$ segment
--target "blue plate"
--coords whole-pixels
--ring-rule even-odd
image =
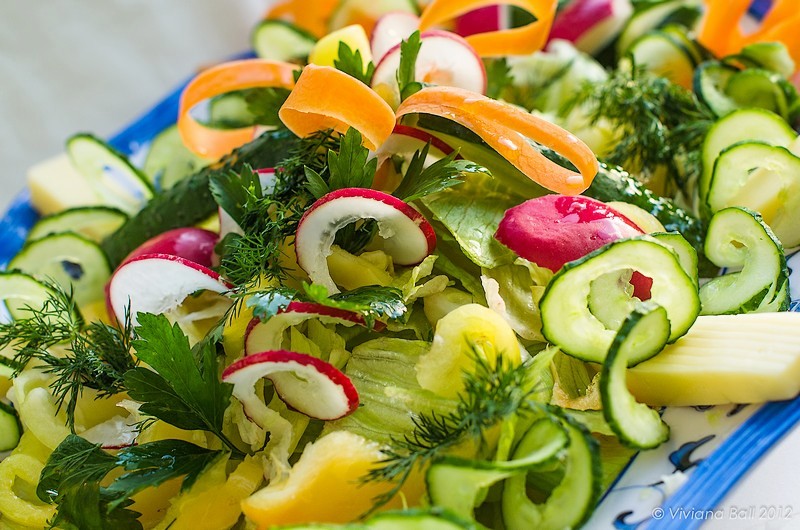
[[[760,407],[750,406],[671,408],[664,411],[663,418],[672,428],[670,441],[658,449],[637,454],[606,493],[587,528],[603,528],[634,529],[644,525],[653,530],[674,528],[675,521],[663,515],[677,509],[701,512],[714,509],[748,469],[753,465],[800,420],[800,398],[791,401],[771,403]],[[180,94],[185,82],[152,108],[109,140],[116,149],[128,155],[134,155],[146,147],[158,133],[176,122]],[[30,205],[30,193],[26,190],[18,195],[0,222],[0,266],[4,267],[23,245],[27,232],[39,217]],[[789,266],[799,272],[790,278],[792,289],[792,311],[800,308],[800,253],[789,257]],[[699,529],[704,520],[681,520],[681,529]],[[757,2],[753,5],[763,14],[766,2]],[[253,57],[250,52],[235,58]]]

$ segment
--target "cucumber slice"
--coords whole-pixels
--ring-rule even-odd
[[[478,461],[454,457],[446,457],[431,465],[426,475],[427,490],[432,504],[450,511],[456,515],[468,519],[472,519],[475,507],[480,503],[487,489],[494,484],[515,474],[547,465],[556,462],[569,442],[567,431],[559,422],[549,418],[541,418],[533,423],[519,444],[526,448],[525,454],[517,457],[513,460],[501,462]]]
[[[17,414],[14,408],[0,400],[0,452],[10,451],[18,445],[22,431],[21,425]]]
[[[788,149],[760,142],[742,142],[723,150],[716,161],[710,182],[706,205],[709,212],[714,213],[731,206],[743,206],[760,213],[784,246],[788,248],[800,245],[800,184],[800,158],[791,153]]]
[[[292,62],[307,57],[317,40],[311,33],[289,22],[275,19],[262,20],[254,29],[251,40],[253,48],[257,56],[263,59]]]
[[[29,318],[32,310],[38,310],[42,308],[46,300],[55,293],[51,288],[28,275],[18,272],[0,272],[0,297],[13,319]]]
[[[617,52],[619,56],[624,55],[633,42],[648,32],[653,30],[662,28],[670,24],[675,24],[689,28],[692,28],[699,19],[702,13],[702,2],[698,0],[675,0],[659,3],[638,11],[631,17],[623,29],[617,42]]]
[[[701,314],[708,315],[731,314],[763,311],[762,307],[770,304],[788,280],[788,270],[782,245],[758,213],[742,207],[731,207],[719,211],[711,218],[706,243],[706,255],[719,267],[741,268],[740,272],[731,272],[713,279],[701,287],[699,293],[702,306]]]
[[[36,278],[48,279],[68,290],[73,289],[75,300],[79,306],[104,299],[104,286],[111,273],[111,268],[105,255],[99,246],[91,240],[73,233],[68,233],[52,234],[27,244],[23,248],[9,263],[9,269],[15,269],[29,274]]]
[[[691,88],[696,64],[691,52],[678,40],[664,31],[655,31],[647,33],[632,43],[628,49],[627,55],[631,57],[636,66],[643,66],[647,71],[659,76],[665,77],[674,83],[687,88]]]
[[[354,24],[362,24],[369,35],[371,28],[371,24],[384,14],[395,11],[418,14],[416,3],[412,0],[341,0],[329,19],[329,30],[333,31]]]
[[[669,427],[662,421],[658,412],[644,404],[638,403],[628,390],[626,384],[626,369],[631,358],[651,358],[662,350],[670,337],[670,325],[665,308],[651,304],[643,304],[629,315],[615,337],[602,368],[600,380],[600,392],[605,420],[623,444],[634,449],[654,449],[669,438]]]
[[[702,151],[703,172],[698,183],[698,190],[701,201],[706,201],[716,159],[724,149],[736,143],[746,141],[760,141],[779,146],[787,146],[798,137],[795,131],[779,116],[769,111],[762,109],[741,109],[730,113],[719,120],[710,128],[705,139]]]
[[[683,269],[686,273],[693,281],[696,286],[699,284],[698,271],[698,256],[694,247],[678,232],[664,232],[660,233],[651,233],[650,236],[653,237],[661,243],[671,248],[676,254]]]
[[[132,165],[126,157],[95,136],[88,134],[78,134],[67,140],[67,154],[75,167],[102,198],[107,205],[115,207],[129,214],[136,213],[153,195],[153,188],[146,176]]]
[[[588,362],[603,362],[617,331],[609,328],[591,312],[588,303],[592,282],[606,274],[631,269],[635,270],[652,279],[651,300],[666,309],[672,328],[669,341],[673,342],[688,331],[699,313],[700,305],[698,293],[694,281],[684,270],[675,252],[652,237],[644,236],[639,238],[616,241],[564,266],[553,278],[547,286],[540,302],[543,335],[552,343],[560,347],[564,353]],[[637,304],[633,298],[623,303],[628,312]],[[644,359],[634,356],[629,360],[633,365]]]
[[[743,108],[749,107],[760,108],[771,111],[779,115],[784,119],[788,119],[789,107],[786,95],[778,82],[782,79],[778,74],[757,68],[749,68],[732,75],[728,80],[725,91],[728,96],[738,107]]]
[[[738,72],[738,68],[715,61],[708,61],[699,65],[695,71],[693,81],[693,88],[699,100],[704,104],[718,117],[726,116],[740,107],[724,92],[730,78]]]
[[[565,467],[562,480],[552,491],[543,504],[537,504],[529,500],[526,489],[526,473],[514,474],[505,481],[502,498],[503,519],[507,530],[555,530],[580,527],[590,516],[599,496],[600,490],[600,459],[597,443],[590,435],[586,429],[570,418],[564,417],[562,423],[569,437],[569,444],[564,455]],[[520,443],[514,453],[513,458],[521,458],[528,453],[529,445],[537,444],[536,440],[526,437],[526,443]]]
[[[143,170],[156,189],[163,191],[169,189],[182,179],[196,172],[201,168],[208,165],[211,161],[198,156],[185,147],[179,133],[176,125],[172,125],[161,132],[152,140],[143,165]]]
[[[781,42],[758,42],[744,47],[740,53],[741,56],[754,62],[763,68],[779,74],[785,78],[790,78],[795,71],[795,62],[789,53],[785,44]]]
[[[479,526],[471,520],[464,520],[448,512],[435,509],[413,509],[401,511],[381,513],[366,521],[363,527],[354,524],[352,528],[362,528],[372,530],[478,530]]]
[[[101,206],[87,206],[73,208],[42,218],[32,227],[28,234],[28,241],[36,240],[51,234],[66,232],[73,232],[78,234],[98,243],[115,231],[125,223],[128,217],[125,213],[116,208]]]

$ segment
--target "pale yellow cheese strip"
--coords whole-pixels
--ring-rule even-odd
[[[101,199],[89,185],[81,174],[75,170],[66,154],[61,154],[31,167],[28,172],[28,182],[31,194],[31,202],[34,208],[42,215],[47,215],[59,212],[72,207],[103,204]]]
[[[756,403],[790,399],[800,394],[800,313],[785,312],[738,315],[700,316],[687,334],[655,357],[628,370],[627,385],[638,401],[655,406],[686,406],[737,403]]]

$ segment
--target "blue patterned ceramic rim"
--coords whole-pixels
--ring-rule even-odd
[[[664,510],[683,508],[699,511],[713,510],[744,474],[800,420],[800,398],[791,401],[770,403],[761,407],[724,439],[711,454],[702,459],[691,460],[691,453],[708,442],[714,436],[697,433],[694,440],[681,444],[679,448],[667,453],[665,460],[674,464],[674,471],[682,471],[679,461],[690,461],[691,474],[684,484],[672,494],[662,492],[659,504]],[[187,82],[184,82],[153,107],[110,139],[109,143],[124,154],[132,154],[145,147],[154,136],[177,120],[180,93]],[[38,218],[37,213],[31,208],[29,190],[24,190],[14,200],[0,222],[0,268],[4,268],[24,243],[26,235]],[[618,513],[611,524],[620,529],[635,528],[645,523],[650,530],[669,529],[674,522],[667,518],[659,520],[646,517],[634,523],[628,523],[626,517],[634,511]],[[609,491],[626,489],[620,486],[642,455],[637,455]],[[769,8],[770,0],[756,0],[751,8],[751,13],[761,17]],[[799,271],[797,276],[791,284],[800,287],[800,254],[796,254],[788,261]],[[800,311],[800,289],[792,289],[792,311]],[[686,521],[681,528],[697,529],[704,521]],[[251,51],[232,58],[237,59],[253,57]],[[740,409],[734,408],[725,415],[731,416]]]

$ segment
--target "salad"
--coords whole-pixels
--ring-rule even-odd
[[[634,454],[659,447],[671,438],[661,408],[784,401],[800,394],[800,318],[791,309],[786,250],[800,245],[800,153],[796,64],[799,59],[792,0],[776,0],[765,15],[748,19],[749,1],[683,0],[513,0],[499,7],[486,0],[347,0],[311,2],[285,0],[272,8],[252,32],[256,56],[203,69],[182,91],[176,121],[153,138],[145,152],[131,158],[90,133],[70,137],[64,155],[31,170],[31,202],[41,215],[0,277],[0,295],[9,313],[0,335],[0,528],[232,528],[554,529],[582,527]],[[71,193],[53,192],[56,175]]]

